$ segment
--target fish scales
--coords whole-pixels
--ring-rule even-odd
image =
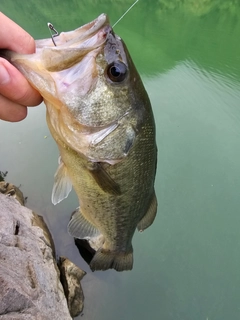
[[[69,233],[76,238],[90,240],[98,238],[103,239],[90,263],[91,270],[105,270],[112,268],[118,271],[131,270],[133,266],[133,257],[132,238],[136,229],[141,231],[152,225],[157,211],[157,203],[154,188],[157,160],[157,150],[155,138],[155,124],[150,102],[139,75],[121,38],[114,34],[106,15],[102,14],[97,19],[82,27],[55,37],[56,48],[49,39],[36,41],[37,51],[34,55],[22,55],[7,51],[5,55],[26,77],[29,81],[43,96],[47,109],[47,122],[51,133],[59,148],[60,155],[59,166],[55,175],[52,199],[54,205],[67,197],[73,185],[79,200],[79,208],[73,213],[68,226]]]

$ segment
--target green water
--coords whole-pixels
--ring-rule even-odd
[[[0,122],[0,171],[9,171],[7,179],[17,185],[22,184],[21,189],[28,198],[28,206],[44,216],[53,234],[58,254],[67,256],[88,273],[83,282],[85,301],[84,314],[77,319],[94,320],[146,320],[240,320],[240,79],[240,6],[238,1],[200,0],[149,1],[141,0],[114,29],[124,39],[140,73],[151,99],[156,121],[159,155],[156,188],[159,205],[158,214],[153,226],[141,234],[136,233],[134,240],[134,269],[130,272],[118,273],[114,271],[92,272],[79,255],[71,237],[65,231],[70,214],[78,205],[74,192],[58,206],[52,206],[50,199],[54,173],[57,167],[58,151],[45,123],[45,106],[32,108],[27,119],[19,123]],[[37,1],[1,0],[0,9],[23,27],[36,38],[50,37],[46,22],[52,22],[58,31],[70,30],[90,21],[103,12],[108,13],[113,24],[134,1],[84,1],[45,0]]]

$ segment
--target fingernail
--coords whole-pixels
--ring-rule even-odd
[[[10,76],[7,70],[4,66],[5,65],[1,65],[0,63],[0,85],[4,85],[8,83],[9,81],[10,83]]]

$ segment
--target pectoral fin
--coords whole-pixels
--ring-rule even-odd
[[[144,216],[139,222],[137,226],[138,230],[139,231],[141,232],[142,231],[149,227],[153,222],[155,218],[157,211],[157,201],[156,197],[155,192],[154,192],[151,203],[150,204],[149,208],[147,212]]]
[[[61,158],[59,158],[59,166],[55,174],[54,179],[54,184],[52,192],[52,203],[55,205],[60,202],[67,197],[72,189],[72,184],[67,172],[67,169],[65,165],[61,160]]]
[[[73,214],[70,221],[69,222],[68,227],[68,231],[74,238],[83,239],[89,239],[100,235],[100,233],[98,229],[94,226],[87,220],[85,218],[81,213],[79,207]]]
[[[93,177],[102,190],[108,193],[116,195],[120,195],[121,193],[120,187],[111,177],[102,166],[101,163],[89,162],[89,164],[88,168]]]

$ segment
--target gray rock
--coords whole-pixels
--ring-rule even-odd
[[[30,210],[22,206],[12,197],[0,193],[0,320],[26,320],[30,319],[41,320],[57,320],[61,319],[68,320],[72,319],[69,313],[67,303],[62,285],[59,279],[59,273],[53,254],[51,237],[46,229],[42,230],[41,220]]]

